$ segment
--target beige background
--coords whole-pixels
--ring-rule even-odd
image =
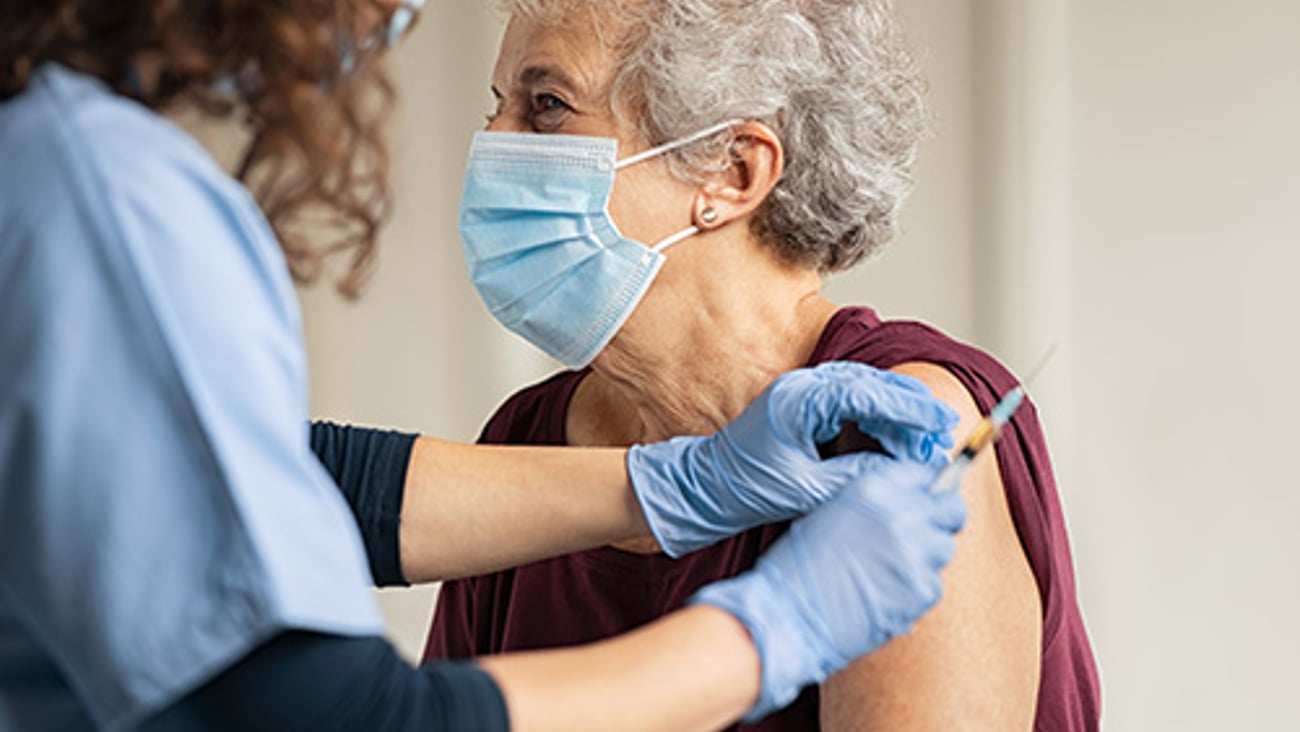
[[[925,49],[939,128],[925,151],[903,236],[882,258],[829,285],[838,301],[873,304],[889,314],[927,319],[1025,369],[1050,342],[1062,351],[1036,391],[1052,441],[1075,547],[1081,597],[1098,654],[1105,691],[1105,728],[1117,732],[1159,730],[1298,729],[1300,578],[1300,495],[1291,436],[1300,401],[1286,379],[1300,354],[1300,231],[1296,211],[1300,204],[1300,4],[1292,0],[1247,0],[1230,4],[1196,0],[914,0],[899,2],[916,44]],[[395,128],[399,206],[371,292],[360,305],[343,305],[324,288],[304,294],[316,414],[470,440],[490,411],[510,390],[549,371],[546,361],[492,323],[465,279],[455,232],[456,199],[468,139],[491,104],[486,84],[500,26],[478,1],[433,2],[420,28],[393,58],[405,104]],[[431,605],[431,590],[383,594],[393,636],[410,655],[419,652]]]

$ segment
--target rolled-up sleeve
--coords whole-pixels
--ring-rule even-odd
[[[381,587],[408,585],[401,568],[400,547],[401,512],[411,454],[417,438],[414,434],[342,425],[326,421],[311,424],[311,449],[335,481],[353,513],[361,532],[374,583]]]

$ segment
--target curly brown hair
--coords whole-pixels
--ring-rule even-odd
[[[34,69],[53,61],[97,77],[117,92],[160,112],[193,107],[206,117],[241,119],[251,136],[236,176],[251,189],[277,234],[293,277],[304,284],[318,278],[327,255],[347,251],[351,265],[337,284],[347,297],[357,297],[373,266],[378,232],[389,214],[388,157],[382,125],[394,101],[393,88],[375,54],[362,52],[344,70],[350,31],[374,23],[393,4],[377,0],[0,0],[0,102],[23,92]],[[321,223],[330,227],[325,242],[309,244],[310,231],[320,235]]]

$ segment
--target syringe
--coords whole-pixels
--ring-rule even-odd
[[[1056,351],[1057,346],[1053,345],[1026,379],[1005,395],[987,416],[977,424],[962,446],[960,450],[940,472],[930,489],[932,493],[943,493],[958,490],[967,470],[982,450],[996,441],[1003,429],[1023,403],[1026,397],[1025,384],[1032,383],[1042,371]]]

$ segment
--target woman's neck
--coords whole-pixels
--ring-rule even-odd
[[[568,416],[569,441],[574,444],[624,444],[660,440],[683,434],[710,434],[731,421],[780,374],[806,364],[836,307],[820,294],[821,280],[815,273],[779,263],[764,250],[747,252],[745,256],[725,257],[716,249],[701,252],[706,242],[695,249],[684,248],[675,262],[671,260],[637,311],[597,360],[592,375],[579,387]]]

